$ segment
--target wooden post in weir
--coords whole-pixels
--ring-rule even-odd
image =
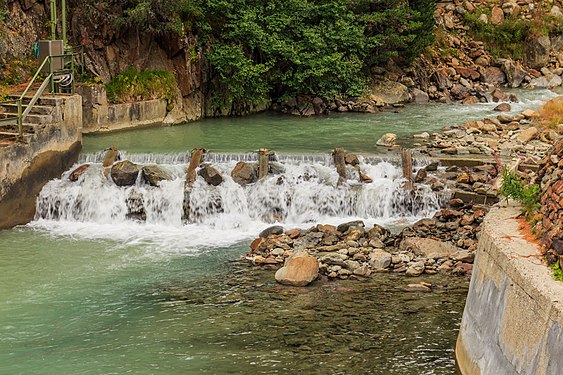
[[[258,179],[261,180],[268,175],[269,165],[269,153],[267,148],[260,148],[259,151],[259,165],[258,163],[259,168]]]
[[[185,186],[186,189],[192,186],[196,179],[196,168],[202,163],[204,155],[206,151],[204,148],[194,148],[191,153],[190,163],[189,164],[186,175]]]
[[[406,181],[404,186],[405,190],[413,190],[412,167],[412,153],[410,149],[401,148],[401,154],[402,170],[403,176],[406,180]]]
[[[338,175],[339,173],[339,179],[338,183],[339,185],[344,182],[346,181],[346,169],[345,156],[345,152],[343,148],[336,148],[333,152],[332,157],[333,155],[333,159]]]

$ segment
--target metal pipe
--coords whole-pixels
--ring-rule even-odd
[[[22,109],[22,100],[21,98],[17,100],[18,114],[18,119],[17,121],[19,138],[22,139],[23,137],[23,128]]]
[[[50,0],[50,4],[51,22],[51,40],[56,40],[56,26],[57,22],[56,7],[56,0]]]

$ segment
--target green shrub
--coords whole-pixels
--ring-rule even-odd
[[[554,278],[559,281],[563,281],[563,270],[562,270],[560,265],[559,262],[557,262],[551,265],[552,269]]]
[[[540,207],[539,202],[540,197],[539,194],[539,186],[536,184],[527,183],[515,173],[510,171],[506,168],[503,168],[502,175],[503,181],[499,193],[506,198],[511,198],[521,203],[528,219],[531,219],[539,208]]]
[[[120,103],[131,102],[154,99],[165,99],[170,101],[174,98],[177,88],[177,84],[173,75],[168,71],[163,70],[157,71],[146,71],[140,72],[131,67],[125,71],[114,77],[106,86],[106,90],[108,101],[112,103]]]

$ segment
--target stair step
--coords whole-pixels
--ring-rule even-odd
[[[0,126],[15,125],[17,125],[17,115],[16,117],[10,116],[9,117],[7,116],[5,117],[0,115]]]
[[[30,114],[45,115],[50,115],[53,111],[54,107],[52,106],[38,105],[34,105],[31,110]],[[3,107],[4,113],[9,114],[18,114],[18,108],[17,104],[4,104],[0,105],[0,111]],[[27,105],[22,105],[22,112],[26,110]]]
[[[50,95],[45,95],[40,97],[36,103],[36,105],[47,106],[53,106],[60,105],[63,103],[64,99],[60,94],[56,96]],[[33,95],[30,95],[23,98],[22,104],[26,105],[27,104],[32,100]],[[16,100],[20,98],[20,96],[16,95],[10,95],[9,98],[11,100]]]

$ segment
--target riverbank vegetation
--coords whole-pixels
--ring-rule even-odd
[[[257,2],[246,0],[227,1],[217,0],[197,1],[173,0],[119,0],[121,12],[111,17],[117,28],[139,30],[156,35],[175,34],[182,36],[197,35],[198,47],[209,60],[216,86],[214,102],[234,107],[260,103],[269,100],[284,100],[300,93],[328,98],[338,96],[357,96],[363,94],[371,67],[387,64],[391,58],[400,65],[407,65],[425,48],[434,42],[434,1],[429,0],[371,0],[332,0],[312,1],[302,0]],[[108,6],[116,4],[105,0]]]
[[[131,102],[161,98],[169,101],[173,100],[176,93],[177,87],[176,81],[173,75],[168,71],[163,70],[155,71],[146,71],[140,72],[133,68],[130,68],[113,78],[106,86],[107,97],[109,102],[114,103],[120,103]]]
[[[557,125],[563,124],[563,97],[557,97],[545,103],[539,110],[540,124],[553,129],[557,129]]]

